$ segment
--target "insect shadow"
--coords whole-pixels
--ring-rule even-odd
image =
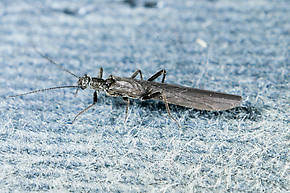
[[[214,112],[198,110],[193,109],[189,115],[189,117],[194,117],[192,118],[201,117],[212,119],[216,119],[222,117],[223,117],[226,119],[245,120],[257,121],[260,120],[262,114],[260,110],[258,108],[254,107],[249,107],[251,106],[245,107],[247,106],[244,106],[240,107],[236,107],[232,109],[224,111],[214,111]]]
[[[143,4],[139,1],[141,0],[124,0],[123,2],[124,4],[128,4],[129,6],[133,8],[139,6],[141,5],[139,4]],[[154,1],[145,1],[142,6],[146,8],[156,8],[158,6],[158,2]]]
[[[173,105],[175,104],[170,104],[170,110],[176,115],[174,116],[178,116],[187,112],[188,118],[194,119],[199,118],[214,119],[218,119],[222,117],[226,119],[241,120],[259,121],[261,118],[262,114],[262,110],[259,108],[252,106],[249,105],[236,107],[235,108],[223,111],[212,111],[193,109],[181,106]],[[161,110],[162,112],[166,112],[166,108],[162,102],[158,101],[148,100],[150,101],[134,101],[134,103],[138,106],[143,107],[147,109],[152,112]],[[120,100],[119,104],[120,106],[125,103]]]
[[[223,111],[212,111],[193,109],[172,104],[168,104],[170,105],[170,110],[174,115],[176,117],[180,118],[182,114],[186,114],[185,121],[191,119],[215,119],[238,120],[242,120],[259,121],[262,114],[262,110],[253,106],[249,105],[236,107],[232,109]],[[160,112],[166,114],[167,110],[163,102],[161,101],[149,100],[143,101],[137,100],[132,101],[132,105],[136,107],[137,111],[142,109],[149,113],[150,112],[154,114],[159,114]],[[118,121],[122,115],[118,113],[123,110],[127,103],[121,98],[113,98],[107,95],[102,94],[102,104],[106,101],[113,106],[116,111],[113,111],[116,113],[112,113],[110,119],[109,119],[111,124],[115,124],[117,119]],[[144,122],[148,122],[145,119]],[[132,111],[135,112],[135,110]]]

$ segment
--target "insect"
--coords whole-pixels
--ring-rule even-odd
[[[148,100],[150,99],[162,101],[165,103],[166,110],[170,118],[172,119],[180,126],[176,119],[171,114],[170,109],[168,104],[172,104],[195,109],[213,111],[219,111],[231,109],[238,106],[242,100],[241,96],[199,89],[164,83],[165,82],[166,72],[165,70],[160,70],[148,79],[144,81],[141,70],[136,71],[129,77],[122,77],[111,75],[106,79],[103,79],[103,69],[100,67],[98,77],[91,77],[86,74],[80,77],[71,72],[55,62],[52,59],[36,50],[42,57],[78,79],[76,86],[61,86],[36,90],[21,94],[10,96],[8,97],[16,97],[48,90],[67,88],[77,88],[76,94],[80,88],[82,90],[89,88],[94,90],[93,99],[93,103],[81,111],[75,116],[72,122],[75,122],[78,117],[97,103],[98,98],[97,93],[100,91],[104,91],[107,95],[115,97],[122,97],[127,103],[125,121],[127,120],[130,102],[130,98],[144,100]],[[162,75],[162,82],[156,82],[155,80]],[[135,78],[139,75],[140,79]]]

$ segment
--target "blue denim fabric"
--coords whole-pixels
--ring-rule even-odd
[[[149,1],[138,1],[134,7],[127,1],[108,1],[104,0],[70,1],[0,0],[0,93],[1,97],[0,110],[0,192],[30,192],[34,191],[53,192],[284,192],[289,191],[289,127],[289,81],[290,9],[289,2],[285,0],[273,1],[268,0],[250,1],[239,0],[177,1],[152,1],[156,6],[145,6]],[[167,69],[166,82],[187,86],[242,95],[244,101],[239,108],[223,112],[207,112],[170,105],[172,115],[177,119],[181,127],[168,117],[164,104],[156,101],[131,101],[128,120],[124,123],[126,103],[120,98],[107,97],[104,93],[99,93],[96,106],[80,116],[73,125],[71,121],[77,113],[92,103],[93,90],[80,91],[75,98],[75,89],[66,89],[50,91],[14,98],[4,97],[37,89],[65,85],[76,85],[77,79],[43,58],[34,50],[33,45],[40,51],[52,58],[63,67],[80,76],[86,73],[97,77],[99,68],[103,66],[105,79],[111,74],[121,76],[130,76],[137,69],[141,69],[145,79],[161,69]]]

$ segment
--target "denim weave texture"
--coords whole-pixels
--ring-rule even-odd
[[[267,192],[289,192],[289,88],[290,2],[285,0],[272,1],[268,0],[192,0],[140,1],[104,0],[12,0],[0,0],[0,188],[0,192]],[[93,102],[93,90],[80,90],[75,97],[76,89],[59,89],[13,98],[7,96],[44,88],[65,85],[76,85],[77,79],[39,55],[35,48],[78,76],[88,75],[96,77],[101,66],[104,70],[104,79],[111,74],[128,78],[138,69],[142,70],[145,80],[161,69],[167,69],[166,83],[241,95],[244,99],[239,107],[223,112],[210,112],[170,105],[171,113],[180,124],[181,128],[168,116],[163,102],[131,100],[127,121],[124,123],[126,103],[119,97],[110,97],[99,91],[97,104],[78,118],[75,123],[70,124],[76,114]]]

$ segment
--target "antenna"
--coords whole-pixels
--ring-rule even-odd
[[[76,75],[60,65],[60,64],[57,63],[52,59],[41,52],[36,48],[34,44],[32,44],[35,51],[42,57],[46,59],[51,63],[55,65],[59,68],[68,73],[77,78],[78,78],[80,77]]]
[[[57,89],[68,88],[79,88],[79,86],[57,86],[59,87],[55,87],[47,88],[43,89],[35,90],[28,92],[20,94],[8,96],[10,98],[12,98],[26,95],[35,93],[39,92],[43,92],[44,91]]]

